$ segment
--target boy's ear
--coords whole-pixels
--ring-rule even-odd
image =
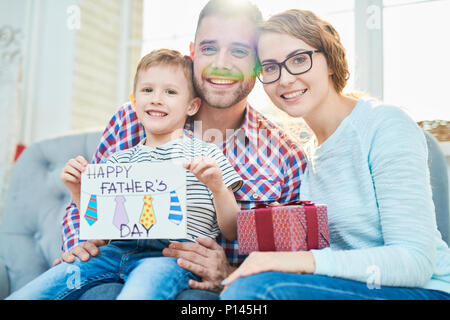
[[[194,48],[194,43],[192,42],[190,42],[189,47],[190,56],[193,61],[194,58],[195,51]]]
[[[187,111],[187,115],[190,116],[191,116],[195,115],[198,111],[200,107],[201,103],[201,99],[200,97],[196,97],[190,101]]]
[[[133,94],[130,94],[130,99],[131,105],[133,110],[135,111],[135,107],[136,101]]]

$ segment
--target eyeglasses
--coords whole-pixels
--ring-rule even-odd
[[[312,56],[314,53],[321,52],[321,50],[314,50],[310,51],[306,51],[299,53],[287,58],[282,63],[272,62],[266,63],[261,66],[261,71],[258,75],[258,79],[264,84],[268,84],[273,83],[279,80],[281,76],[281,71],[283,66],[285,67],[286,71],[293,75],[299,75],[308,72],[312,67]]]

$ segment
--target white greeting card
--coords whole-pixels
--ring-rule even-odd
[[[173,162],[159,162],[155,163],[90,164],[83,173],[81,181],[80,218],[80,240],[99,239],[182,239],[187,237],[186,218],[186,172],[181,163]]]

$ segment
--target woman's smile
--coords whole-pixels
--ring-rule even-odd
[[[303,90],[298,90],[286,92],[279,96],[287,102],[293,102],[297,101],[302,97],[305,95],[308,90],[309,89],[301,89]]]

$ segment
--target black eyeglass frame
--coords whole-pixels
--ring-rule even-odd
[[[323,51],[321,50],[311,50],[309,51],[305,51],[297,53],[291,56],[286,58],[283,62],[279,63],[277,62],[273,62],[262,64],[260,67],[260,71],[257,76],[259,81],[264,84],[269,84],[273,83],[277,81],[281,78],[282,68],[284,67],[286,71],[292,75],[298,75],[303,74],[311,70],[313,65],[313,61],[312,56],[314,53],[318,53]],[[291,59],[301,54],[305,54],[309,55],[311,63],[311,64],[308,70],[297,73],[291,72],[287,66],[286,67],[286,62]],[[264,82],[261,78],[262,71],[263,67],[268,65],[278,65],[279,67],[279,74],[277,79],[269,82]]]

